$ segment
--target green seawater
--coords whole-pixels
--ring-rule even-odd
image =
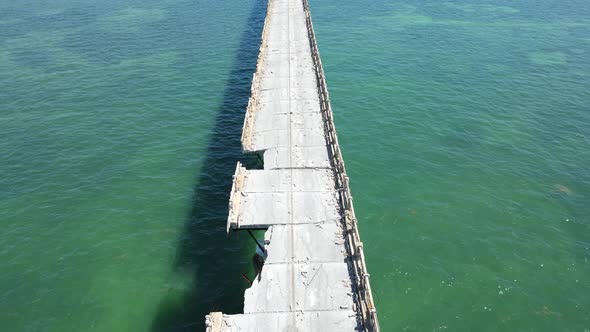
[[[590,3],[581,0],[361,1],[312,0],[311,7],[340,140],[351,183],[382,331],[589,331],[590,320]],[[243,160],[239,140],[266,7],[265,0],[23,1],[0,0],[0,331],[203,331],[203,317],[208,311],[240,312],[247,283],[240,274],[252,275],[250,259],[255,247],[246,234],[225,236],[228,194],[236,161]]]

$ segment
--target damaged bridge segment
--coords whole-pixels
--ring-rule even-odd
[[[231,192],[227,229],[234,231],[248,229],[266,229],[264,244],[266,258],[261,273],[245,293],[244,314],[228,315],[216,311],[206,317],[207,331],[380,331],[377,318],[348,182],[334,126],[332,112],[307,0],[269,0],[256,71],[252,84],[252,93],[246,113],[242,136],[242,147],[245,152],[255,152],[262,155],[264,169],[248,170],[238,162]]]

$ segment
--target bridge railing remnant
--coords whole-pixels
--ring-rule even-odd
[[[366,261],[355,215],[349,184],[349,179],[347,175],[339,146],[333,119],[333,114],[323,68],[312,23],[308,0],[302,0],[305,12],[309,40],[317,77],[321,111],[324,119],[325,133],[332,166],[334,170],[340,201],[344,214],[344,223],[346,234],[346,243],[348,251],[352,259],[352,268],[357,287],[356,291],[363,325],[370,331],[379,332],[380,329],[366,265]]]

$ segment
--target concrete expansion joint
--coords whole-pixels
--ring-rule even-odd
[[[292,260],[294,261],[282,262],[265,262],[265,265],[301,265],[320,264],[342,264],[342,261],[331,261],[311,260]]]
[[[290,310],[281,310],[253,312],[249,312],[248,314],[260,314],[264,315],[279,314],[289,314],[296,313],[304,315],[309,314],[319,313],[334,312],[343,312],[341,311],[351,312],[351,308],[347,306],[343,305],[335,309],[312,309],[300,310],[296,309]],[[222,315],[225,316],[231,316],[229,315]],[[353,315],[357,315],[354,312]]]

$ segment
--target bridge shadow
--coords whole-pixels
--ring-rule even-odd
[[[250,285],[240,277],[242,272],[251,271],[251,261],[241,248],[252,247],[252,254],[254,249],[251,239],[246,236],[227,238],[225,229],[228,211],[228,203],[233,174],[238,159],[249,165],[256,164],[255,158],[243,155],[241,151],[240,139],[244,115],[250,93],[252,75],[255,70],[262,28],[266,11],[266,0],[255,0],[248,18],[246,30],[242,34],[240,43],[216,117],[205,160],[193,192],[192,209],[185,222],[183,231],[179,240],[174,267],[174,273],[191,276],[192,280],[191,286],[180,294],[172,294],[162,300],[152,323],[150,331],[155,332],[190,331],[205,330],[204,322],[206,314],[212,311],[222,311],[226,313],[240,313],[243,309],[243,292]]]

